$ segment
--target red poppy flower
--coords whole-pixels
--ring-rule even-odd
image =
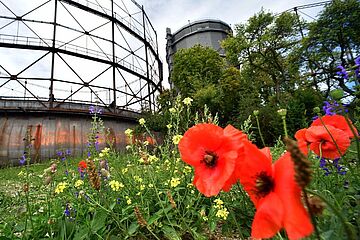
[[[207,124],[205,123],[194,126],[187,130],[178,145],[182,160],[195,168],[194,184],[201,193],[208,197],[213,196],[218,194],[225,184],[232,176],[235,168],[238,155],[236,142],[233,141],[226,133],[231,129],[229,128],[225,131],[220,127],[213,124]]]
[[[295,138],[297,141],[298,146],[302,152],[306,155],[308,154],[308,144],[310,144],[306,139],[306,133],[307,129],[304,129],[306,128],[298,130],[295,134]]]
[[[355,136],[354,135],[344,116],[340,115],[326,115],[321,118],[321,120],[319,118],[312,122],[311,126],[318,126],[329,125],[341,130],[344,131],[349,138],[353,138]],[[354,129],[356,134],[358,134],[356,129],[352,124],[350,120],[349,119],[350,124],[351,124],[353,129]]]
[[[330,125],[326,125],[326,129],[324,126],[312,126],[308,128],[305,134],[306,139],[310,144],[310,149],[316,154],[325,158],[332,159],[338,158],[345,153],[347,149],[350,145],[350,140],[347,134],[342,130],[336,128]],[[334,140],[336,143],[335,145]]]
[[[78,167],[79,169],[83,171],[84,170],[88,167],[87,166],[86,162],[82,160],[82,161],[79,162]]]
[[[229,137],[238,144],[237,147],[238,155],[240,155],[243,148],[242,142],[244,141],[248,141],[247,135],[242,132],[231,125],[228,125],[224,130],[224,134]],[[230,191],[231,188],[233,184],[234,184],[238,181],[239,177],[237,174],[237,171],[234,171],[232,175],[225,183],[222,189],[224,191]],[[235,163],[235,169],[241,167],[241,160],[239,157],[238,159]]]
[[[301,201],[301,190],[295,181],[295,176],[294,166],[289,153],[285,153],[282,157],[273,164],[268,149],[260,150],[254,145],[249,142],[245,141],[243,154],[242,167],[238,169],[241,176],[240,181],[253,202],[257,210],[254,217],[251,234],[253,238],[270,238],[283,228],[285,229],[288,235],[289,239],[299,239],[309,235],[314,231],[308,214]]]

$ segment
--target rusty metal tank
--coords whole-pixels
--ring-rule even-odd
[[[8,101],[0,100],[0,166],[4,166],[19,165],[19,160],[24,153],[27,144],[24,140],[28,130],[32,137],[31,146],[31,156],[32,162],[39,162],[57,157],[57,152],[60,151],[70,150],[72,156],[87,156],[87,150],[88,134],[91,127],[92,116],[89,112],[89,105],[70,103],[60,109],[45,109],[38,106],[36,101]],[[109,133],[106,140],[103,134],[99,134],[99,140],[100,148],[106,147],[107,140],[111,140],[115,149],[119,150],[124,149],[127,143],[127,139],[124,132],[127,128],[131,128],[135,126],[140,114],[132,111],[124,111],[113,113],[109,111],[105,108],[100,116],[103,121],[105,127]]]

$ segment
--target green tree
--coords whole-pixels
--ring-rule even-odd
[[[298,23],[298,19],[296,15],[286,12],[277,17],[273,14],[266,12],[262,10],[257,14],[252,17],[244,24],[237,24],[235,28],[235,35],[223,41],[223,47],[225,48],[228,61],[232,64],[240,67],[240,69],[246,68],[247,71],[261,78],[249,79],[249,81],[257,80],[257,85],[261,88],[262,96],[263,101],[268,101],[267,96],[276,95],[276,101],[279,102],[281,92],[294,88],[295,84],[299,78],[298,63],[296,56],[291,54],[294,47],[300,43],[299,32],[297,27]]]
[[[184,97],[191,96],[193,97],[196,91],[204,87],[208,87],[209,84],[217,84],[222,74],[224,67],[224,62],[218,53],[214,49],[197,45],[193,47],[188,49],[181,49],[175,54],[174,59],[174,65],[173,70],[171,76],[172,81],[176,87]]]
[[[312,85],[318,88],[326,86],[326,97],[330,93],[331,89],[340,88],[350,95],[354,95],[355,91],[348,83],[353,80],[356,85],[360,84],[354,75],[350,75],[349,80],[340,77],[335,73],[340,70],[336,66],[341,65],[348,69],[355,65],[354,59],[360,54],[360,2],[356,0],[334,0],[324,8],[317,20],[309,24],[309,33],[305,38],[300,53],[302,57],[302,62],[304,66],[311,70],[312,74],[306,76],[312,83]]]

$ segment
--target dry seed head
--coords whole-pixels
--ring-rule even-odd
[[[100,190],[100,184],[101,186],[100,178],[97,171],[96,167],[93,160],[87,160],[87,171],[89,178],[90,183],[92,187],[96,190]]]
[[[167,196],[169,200],[169,201],[171,204],[172,208],[176,209],[175,208],[177,207],[175,202],[172,196],[170,191],[167,191]]]
[[[135,206],[134,209],[135,214],[139,225],[142,227],[146,227],[147,225],[147,223],[143,217],[138,206]]]
[[[309,206],[310,210],[314,215],[319,216],[321,215],[326,206],[326,205],[319,197],[315,196],[310,196],[308,200],[309,202]]]
[[[300,150],[297,144],[297,142],[291,139],[286,137],[284,140],[287,150],[290,154],[293,162],[294,162],[295,174],[295,179],[300,188],[304,189],[311,181],[312,175],[311,163],[307,158]]]

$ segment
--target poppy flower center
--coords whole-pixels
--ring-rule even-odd
[[[273,178],[266,173],[267,172],[261,171],[257,176],[255,184],[256,190],[256,195],[261,198],[264,197],[272,191],[273,191],[274,187],[274,182]]]
[[[205,151],[205,154],[203,158],[203,162],[205,163],[207,167],[211,168],[215,166],[217,162],[218,156],[214,153],[209,151]]]

